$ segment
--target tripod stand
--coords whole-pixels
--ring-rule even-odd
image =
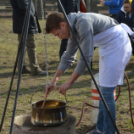
[[[15,98],[14,103],[13,113],[11,123],[10,130],[9,134],[13,133],[12,132],[12,131],[14,120],[16,108],[18,96],[20,83],[21,79],[22,69],[24,57],[25,51],[26,42],[27,38],[28,31],[30,18],[30,17],[31,1],[32,0],[29,0],[29,1],[26,12],[24,21],[23,26],[21,37],[21,39],[19,45],[17,54],[15,63],[13,71],[13,75],[12,76],[10,85],[8,93],[6,102],[5,107],[4,109],[2,118],[0,128],[0,133],[2,129],[2,128],[5,115],[9,99],[11,90],[12,88],[13,81],[15,74],[18,61],[19,54],[21,53],[21,60],[20,64],[19,73],[17,87]],[[21,50],[22,47],[22,52]]]

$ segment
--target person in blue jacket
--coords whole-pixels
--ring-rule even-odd
[[[113,0],[107,1],[101,0],[100,4],[104,6],[108,6],[109,10],[109,13],[112,15],[110,17],[114,18],[115,20],[116,16],[120,10],[123,5],[124,0]]]

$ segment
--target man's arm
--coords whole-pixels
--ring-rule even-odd
[[[61,69],[64,73],[72,64],[73,66],[73,64],[75,60],[75,58],[77,54],[78,47],[75,41],[73,39],[73,42],[71,38],[69,38],[68,41],[67,48],[62,57],[61,56],[61,61],[58,67],[58,69]]]
[[[108,1],[105,1],[105,6],[118,6],[120,2],[120,0],[112,0]]]
[[[60,69],[57,69],[57,70],[54,76],[50,82],[51,83],[49,84],[56,85],[56,83],[60,77],[60,75],[61,77],[64,72]]]
[[[48,85],[46,85],[46,95],[48,95],[53,89],[55,85],[56,87],[56,83],[60,77],[64,72],[60,69],[57,69],[57,70],[54,76],[51,81],[50,81]]]
[[[58,87],[57,88],[59,92],[60,93],[64,95],[66,95],[66,90],[68,90],[77,79],[80,75],[76,74],[78,73],[73,72],[70,78],[67,82],[62,85]],[[56,83],[60,77],[60,75],[61,77],[64,72],[60,69],[57,69],[57,70],[54,76],[50,82],[49,85],[46,86],[46,95],[48,95],[53,89],[55,85],[56,87]]]
[[[89,65],[93,56],[94,50],[94,33],[92,21],[90,22],[89,20],[83,19],[85,17],[81,18],[83,17],[79,17],[78,19],[77,17],[76,29],[79,34],[79,43],[84,56],[88,65]],[[80,53],[80,57],[79,60],[75,69],[75,72],[80,75],[82,75],[85,70],[87,67],[84,60],[82,55]]]
[[[68,41],[67,49],[64,53],[61,59],[61,61],[56,72],[54,76],[50,82],[50,84],[46,86],[46,93],[49,94],[53,89],[55,85],[56,87],[56,83],[62,74],[72,65],[75,60],[74,60],[76,56],[78,48],[78,47],[75,42],[76,41],[72,41],[70,38]],[[78,76],[73,73],[71,77],[68,82],[69,83],[71,84],[72,83],[76,80]]]
[[[70,78],[67,82],[60,86],[58,88],[59,93],[64,94],[62,95],[66,96],[66,92],[78,78],[80,75],[79,75],[75,72],[73,72]]]

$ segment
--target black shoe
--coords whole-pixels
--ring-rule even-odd
[[[45,71],[41,70],[37,72],[37,75],[47,75],[47,73]]]
[[[22,70],[22,74],[31,74],[31,71],[26,68],[26,66],[23,66]]]

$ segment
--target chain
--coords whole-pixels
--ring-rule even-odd
[[[48,66],[47,61],[48,63],[47,56],[47,47],[46,42],[45,29],[44,15],[43,2],[43,0],[41,0],[41,7],[42,21],[43,28],[44,38],[44,43],[45,51],[46,63],[47,77],[47,84],[45,85],[51,85],[55,87],[53,88],[57,87],[49,83],[49,79]],[[67,99],[65,95],[66,104],[67,103]]]
[[[49,75],[48,70],[48,66],[47,62],[48,64],[47,55],[47,48],[46,41],[45,28],[44,14],[43,4],[44,6],[43,0],[41,0],[40,5],[41,3],[41,8],[42,22],[43,27],[44,41],[45,53],[45,57],[46,61],[45,59],[46,63],[45,61],[46,65],[47,77],[47,83],[49,83]]]

